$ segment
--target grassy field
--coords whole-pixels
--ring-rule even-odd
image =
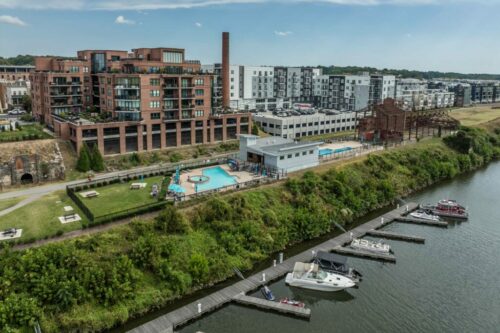
[[[49,134],[45,133],[40,125],[37,124],[33,125],[26,125],[22,126],[20,130],[12,131],[6,131],[0,132],[0,142],[6,142],[27,140],[42,139],[48,139],[53,138]]]
[[[500,108],[494,109],[490,106],[472,106],[474,107],[455,109],[450,112],[450,116],[460,121],[462,125],[467,126],[476,126],[483,123],[493,120],[500,117]]]
[[[147,183],[147,188],[131,190],[129,184],[141,182],[140,180],[133,180],[126,183],[120,183],[94,189],[99,193],[99,197],[89,198],[82,198],[82,202],[89,208],[96,217],[121,211],[156,202],[158,200],[151,197],[150,193],[153,184],[161,184],[163,177],[161,176],[148,178],[143,181]],[[81,192],[89,191],[87,189]]]
[[[24,199],[24,197],[16,197],[18,198],[7,199],[0,201],[0,211],[4,210],[11,207],[15,205]]]
[[[81,221],[65,224],[61,224],[57,217],[63,216],[63,207],[71,205],[84,221],[85,217],[74,204],[64,191],[59,191],[45,196],[36,201],[18,209],[6,215],[0,217],[0,230],[14,227],[19,229],[23,229],[21,240],[24,241],[40,239],[47,237],[54,236],[58,233],[81,229],[82,225]]]

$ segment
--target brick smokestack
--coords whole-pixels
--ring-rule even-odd
[[[224,109],[230,108],[230,77],[229,76],[230,68],[229,41],[229,32],[223,32],[222,35],[222,100],[222,105]]]

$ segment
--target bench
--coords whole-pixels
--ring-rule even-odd
[[[99,194],[96,192],[91,192],[87,194],[86,193],[86,198],[90,198],[97,197]]]

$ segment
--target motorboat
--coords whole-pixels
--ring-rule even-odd
[[[382,254],[388,254],[391,252],[390,245],[387,244],[380,241],[378,242],[371,241],[369,240],[356,238],[351,241],[350,247],[357,250],[361,250],[366,251]]]
[[[416,218],[426,220],[436,221],[440,221],[440,220],[439,216],[435,215],[432,214],[431,211],[420,210],[410,213],[410,216]]]
[[[345,290],[343,289],[354,287],[355,283],[349,278],[340,274],[330,272],[320,269],[318,264],[312,263],[308,263],[296,262],[293,271],[287,274],[285,281],[290,286],[314,290],[331,292],[336,291]]]
[[[347,266],[347,257],[337,254],[327,252],[323,251],[318,251],[315,255],[313,262],[319,265],[319,268],[323,270],[343,275],[351,279],[353,282],[358,283],[361,281],[362,274],[356,270],[351,267]]]
[[[437,205],[424,205],[419,208],[421,208],[429,213],[442,217],[456,218],[463,219],[468,219],[468,213],[466,207],[459,204],[454,200],[446,199],[438,201]]]
[[[281,298],[279,302],[283,304],[286,304],[302,308],[306,307],[304,303],[299,301],[293,300],[287,298],[283,298],[282,300]]]
[[[268,286],[263,286],[261,289],[261,291],[265,298],[270,301],[274,301],[275,299],[275,297],[272,292]]]

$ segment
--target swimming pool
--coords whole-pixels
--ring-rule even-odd
[[[336,149],[327,148],[319,149],[319,156],[321,157],[343,152],[352,150],[352,148],[350,147],[345,147]]]
[[[238,184],[234,177],[229,175],[225,170],[218,166],[217,167],[209,168],[203,170],[202,173],[205,176],[209,177],[209,180],[206,182],[201,184],[197,184],[197,192],[208,191],[206,190],[211,190],[227,186]]]

